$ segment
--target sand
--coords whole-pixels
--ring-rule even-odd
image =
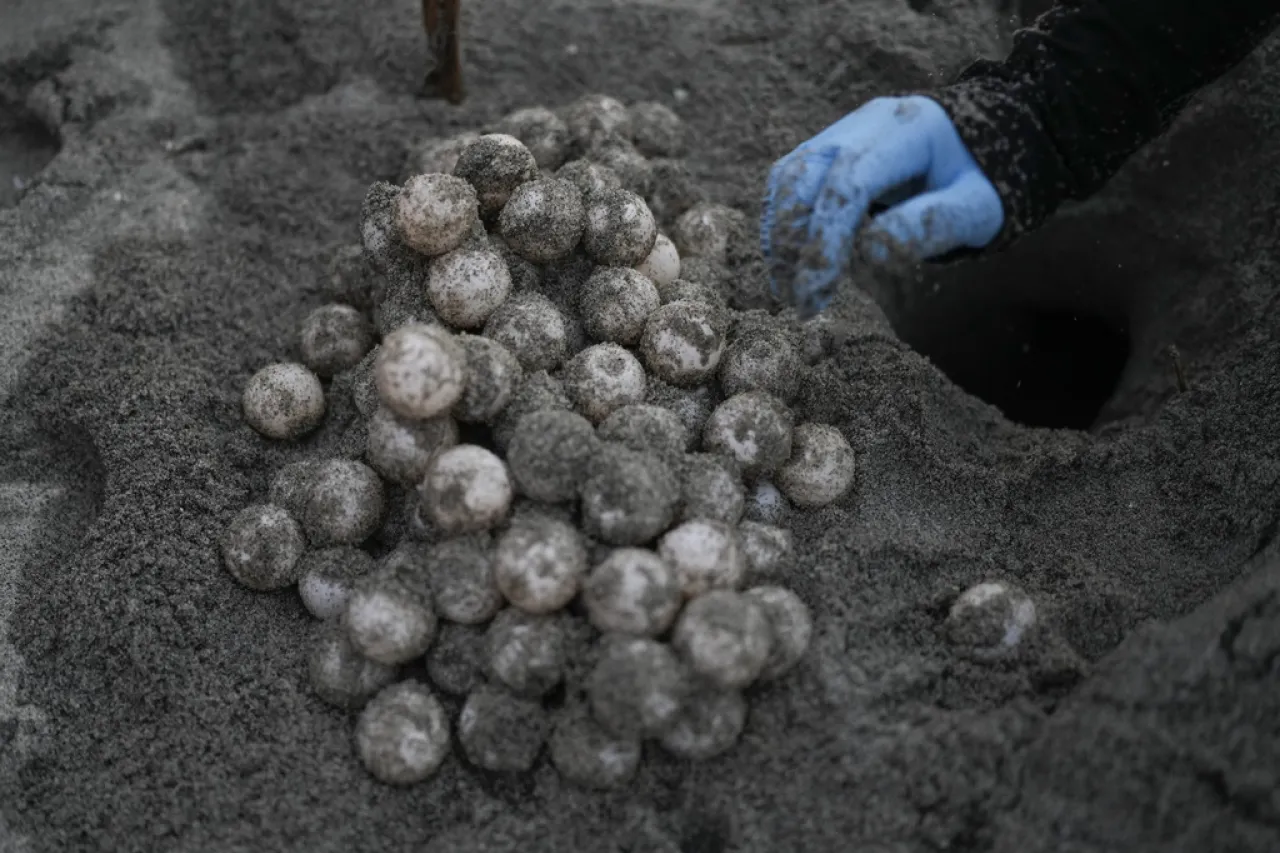
[[[460,108],[414,99],[422,61],[414,0],[375,4],[320,0],[10,0],[0,11],[0,108],[12,114],[42,79],[60,118],[61,150],[14,207],[0,208],[0,844],[1,851],[839,851],[1280,850],[1280,549],[1275,536],[1280,503],[1280,150],[1272,143],[1280,115],[1280,41],[1201,97],[1168,137],[1142,153],[1107,190],[999,258],[862,283],[839,306],[853,333],[800,395],[804,415],[840,426],[858,454],[857,485],[843,502],[795,521],[801,560],[791,583],[814,609],[817,633],[809,656],[788,679],[755,693],[744,741],[731,755],[694,767],[652,753],[627,791],[588,795],[563,785],[547,763],[516,779],[480,773],[452,757],[432,782],[403,791],[373,783],[353,756],[350,719],[309,694],[302,659],[314,628],[294,592],[260,596],[238,587],[217,561],[215,538],[280,463],[342,445],[343,407],[309,445],[269,445],[239,420],[238,391],[254,370],[285,352],[302,316],[322,302],[324,252],[355,237],[360,200],[371,181],[396,178],[408,141],[483,125],[511,109],[596,91],[674,105],[701,142],[689,162],[711,197],[754,214],[770,161],[868,97],[940,82],[972,56],[999,54],[1001,25],[979,0],[467,1],[468,102]],[[1045,630],[1022,658],[995,666],[966,659],[942,635],[947,603],[964,587],[989,577],[1017,582],[1035,599]],[[1024,419],[1088,426],[1104,396],[1099,423],[1083,431],[1022,427],[952,382],[924,354]],[[1026,301],[1040,314],[1076,361],[1026,352]],[[1086,375],[1124,367],[1114,395]],[[1167,346],[1177,346],[1190,388],[1179,392]],[[0,174],[33,167],[12,157]],[[1124,364],[1121,317],[1133,350]]]

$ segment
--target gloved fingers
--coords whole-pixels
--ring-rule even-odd
[[[982,248],[991,242],[1003,227],[1003,208],[995,188],[979,173],[964,175],[946,187],[914,197],[876,216],[867,226],[863,235],[867,255],[870,260],[882,263],[899,253],[918,260],[934,258],[960,248]]]
[[[811,259],[804,266],[817,267],[814,288],[826,287],[828,274],[833,281],[838,278],[852,253],[852,239],[862,224],[871,202],[885,192],[927,172],[929,167],[929,145],[912,134],[888,133],[867,148],[843,150],[832,165],[809,218],[809,242],[819,248],[822,257]]]
[[[807,240],[811,207],[838,153],[833,148],[807,145],[784,157],[773,167],[768,178],[760,225],[761,249],[771,268],[771,287],[775,295],[789,300],[790,296],[779,291],[788,286],[787,273],[797,260],[799,250]]]

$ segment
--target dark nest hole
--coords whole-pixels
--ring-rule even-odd
[[[870,286],[899,337],[932,362],[961,389],[998,408],[1009,420],[1024,426],[1088,430],[1105,423],[1134,349],[1133,317],[1140,316],[1142,284],[1152,277],[1148,264],[1134,254],[1134,243],[1117,236],[1126,233],[1109,217],[1071,217],[1021,242],[1013,250],[980,259],[930,265],[914,280],[876,283]]]
[[[40,119],[24,106],[0,95],[0,209],[12,207],[18,203],[33,179],[60,151],[60,140]]]

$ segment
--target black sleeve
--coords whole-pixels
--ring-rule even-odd
[[[1039,225],[1066,200],[1085,198],[1099,189],[1137,149],[1163,132],[1195,92],[1236,65],[1280,23],[1280,0],[1062,0],[1031,27],[1016,34],[1013,50],[1003,62],[978,61],[965,70],[954,85],[927,93],[946,109],[971,152],[999,192],[1005,209],[1005,226],[990,248],[999,248]]]

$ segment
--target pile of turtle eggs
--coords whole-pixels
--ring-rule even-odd
[[[838,429],[797,421],[791,407],[800,375],[823,354],[824,327],[744,305],[734,297],[732,260],[751,240],[740,212],[702,201],[681,162],[684,126],[668,108],[594,95],[560,109],[520,109],[489,132],[433,141],[413,149],[404,182],[373,184],[361,211],[361,245],[338,251],[332,268],[346,295],[306,317],[299,336],[300,361],[270,365],[251,377],[243,393],[243,417],[263,437],[298,440],[326,421],[327,395],[348,394],[364,425],[358,451],[291,463],[273,474],[267,496],[234,517],[223,543],[224,563],[241,584],[260,591],[296,586],[305,607],[326,626],[308,664],[312,686],[325,701],[358,712],[356,752],[374,777],[401,785],[428,778],[457,742],[466,761],[487,771],[528,771],[544,750],[564,778],[594,789],[622,785],[636,772],[645,740],[682,759],[705,760],[731,748],[746,723],[745,688],[789,673],[805,653],[812,630],[808,607],[783,585],[792,545],[788,512],[832,503],[850,489],[854,454]],[[390,525],[399,505],[402,536],[375,559],[368,544]]]

